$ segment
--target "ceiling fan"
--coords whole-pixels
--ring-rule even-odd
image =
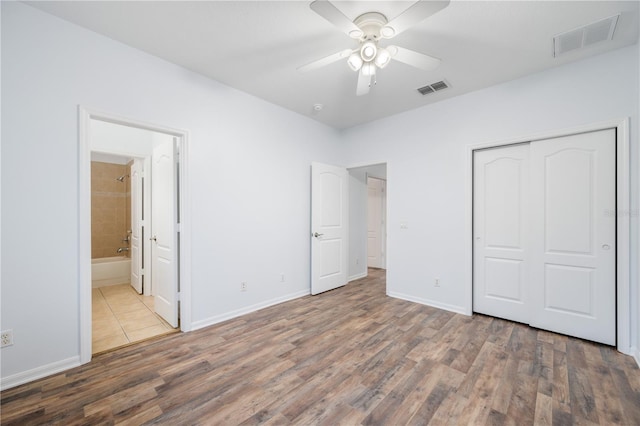
[[[390,39],[448,6],[451,0],[419,0],[390,22],[381,12],[368,12],[358,16],[353,22],[348,18],[328,0],[315,0],[309,5],[312,10],[360,43],[356,49],[346,49],[299,67],[298,71],[305,72],[317,69],[345,58],[349,67],[354,71],[359,72],[356,94],[360,96],[368,93],[370,89],[372,80],[375,85],[376,68],[383,69],[393,59],[426,71],[435,69],[440,64],[440,59],[398,46],[392,45],[384,47],[378,44],[381,39]]]

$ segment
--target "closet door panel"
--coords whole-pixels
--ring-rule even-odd
[[[613,129],[534,142],[531,146],[531,230],[530,237],[531,259],[531,325],[545,329],[612,345],[615,345],[615,214],[615,137]]]
[[[473,311],[521,322],[528,322],[527,297],[526,293],[527,281],[527,267],[526,232],[527,214],[526,203],[528,191],[528,146],[525,144],[478,151],[474,152],[474,258]]]

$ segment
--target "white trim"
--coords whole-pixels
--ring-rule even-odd
[[[387,296],[408,301],[444,310],[452,312],[459,314],[466,315],[465,307],[462,306],[452,305],[445,303],[428,299],[425,299],[402,293],[394,292],[387,292]]]
[[[472,273],[473,269],[472,234],[472,225],[473,151],[480,149],[534,141],[614,128],[617,134],[616,141],[617,157],[616,161],[617,197],[617,209],[618,213],[617,221],[617,349],[622,353],[631,354],[630,326],[631,322],[630,311],[630,295],[629,270],[630,266],[629,215],[630,197],[629,187],[630,179],[629,163],[630,159],[629,148],[629,118],[616,119],[565,129],[547,131],[528,136],[524,136],[501,141],[467,145],[466,150],[465,217],[465,233],[467,240],[465,247],[465,298],[464,314],[472,315],[472,290],[473,286]]]
[[[79,172],[78,185],[78,198],[79,202],[78,219],[78,244],[79,306],[80,360],[81,364],[90,362],[92,351],[92,312],[91,253],[91,189],[90,180],[91,174],[90,123],[91,113],[85,109],[79,106],[79,159],[78,168]]]
[[[97,120],[167,134],[178,138],[181,146],[180,164],[181,226],[180,277],[181,292],[180,311],[181,331],[188,331],[192,329],[191,318],[191,264],[190,260],[191,250],[191,213],[189,176],[188,172],[189,136],[188,131],[153,124],[101,111],[79,105],[79,112],[79,220],[79,239],[78,243],[79,275],[80,361],[81,365],[91,361],[92,324],[91,311],[91,272],[90,268],[91,236],[90,151],[90,120]]]
[[[81,365],[80,359],[79,355],[66,359],[38,367],[6,377],[1,379],[0,388],[2,391],[30,382],[47,377],[52,375]]]
[[[263,302],[215,316],[192,322],[191,327],[192,331],[207,327],[231,319],[235,318],[275,305],[302,297],[310,295],[310,290],[303,290]]]
[[[365,278],[368,276],[368,272],[366,270],[365,272],[348,277],[348,282],[351,282],[360,279]]]
[[[634,346],[635,347],[631,347],[630,351],[630,355],[634,358],[638,366],[640,367],[640,350],[639,348]]]
[[[348,171],[349,170],[358,168],[362,168],[376,166],[383,165],[383,164],[388,166],[388,161],[386,160],[382,160],[380,161],[369,161],[352,164],[346,167]]]

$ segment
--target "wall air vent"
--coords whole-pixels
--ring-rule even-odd
[[[554,58],[562,54],[570,51],[583,48],[600,42],[612,40],[618,20],[620,14],[618,14],[563,33],[557,35],[553,37],[554,45]]]
[[[444,81],[439,81],[423,87],[417,89],[420,94],[425,95],[448,88],[450,86]]]

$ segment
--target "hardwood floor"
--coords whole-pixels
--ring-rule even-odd
[[[385,296],[384,272],[375,270],[370,276],[334,291],[291,301],[207,328],[184,334],[175,334],[96,356],[90,364],[1,393],[2,424],[170,424],[276,425],[297,424],[357,425],[444,424],[582,425],[609,424],[640,425],[640,372],[633,359],[608,347],[480,315],[467,317]]]

